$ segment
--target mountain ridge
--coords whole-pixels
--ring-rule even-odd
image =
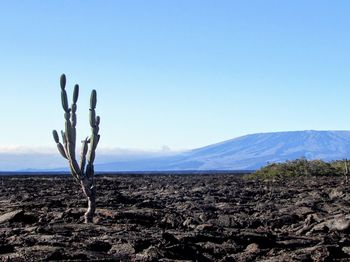
[[[329,130],[325,131],[309,130],[295,131],[272,132],[249,134],[191,150],[164,155],[164,154],[115,154],[97,153],[97,163],[94,168],[98,172],[151,171],[159,171],[230,170],[254,170],[272,162],[282,162],[288,160],[292,160],[303,157],[307,159],[319,159],[327,161],[350,158],[350,131],[344,130]],[[55,153],[45,154],[10,154],[0,153],[0,171],[24,171],[29,170],[33,172],[45,172],[68,171],[65,160]]]
[[[250,134],[188,151],[171,157],[143,159],[142,161],[120,162],[109,163],[97,165],[95,168],[107,171],[120,170],[156,170],[154,171],[163,170],[252,170],[257,169],[270,162],[280,162],[304,157],[307,159],[321,159],[327,161],[342,159],[350,156],[350,131],[343,130],[335,131],[331,130],[325,131],[306,130],[302,131],[294,131],[274,132]]]

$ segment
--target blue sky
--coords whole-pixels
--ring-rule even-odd
[[[1,75],[0,80],[1,102],[0,148],[15,146],[34,147],[54,147],[50,130],[63,128],[63,116],[60,100],[59,75],[64,72],[67,76],[69,94],[76,82],[81,87],[78,105],[78,136],[82,138],[89,134],[88,115],[88,102],[91,89],[96,89],[98,96],[97,112],[101,117],[101,148],[159,149],[166,145],[175,150],[199,147],[251,133],[277,131],[314,129],[319,130],[350,130],[349,104],[350,90],[350,33],[350,1],[295,0],[207,1],[203,0],[143,1],[132,0],[128,1],[20,1],[0,1],[0,29]]]

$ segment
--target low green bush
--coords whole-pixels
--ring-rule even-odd
[[[280,163],[272,163],[265,166],[253,173],[248,177],[253,178],[260,178],[264,179],[284,177],[314,176],[339,176],[345,174],[345,160],[339,160],[330,162],[326,162],[321,160],[308,160],[303,158],[294,160]]]

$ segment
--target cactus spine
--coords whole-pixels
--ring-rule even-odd
[[[90,113],[89,120],[91,128],[91,134],[90,138],[85,138],[82,142],[81,156],[80,163],[77,162],[75,154],[76,144],[76,127],[77,119],[76,115],[77,105],[76,106],[79,94],[79,85],[74,85],[73,99],[71,107],[69,107],[67,93],[65,89],[66,85],[66,77],[63,73],[60,78],[61,94],[61,101],[64,112],[65,126],[64,131],[61,131],[63,145],[60,141],[59,136],[56,130],[53,130],[53,138],[57,145],[58,150],[61,155],[68,160],[69,166],[73,177],[81,186],[85,195],[88,200],[88,209],[85,215],[85,223],[89,223],[93,222],[93,218],[96,208],[95,204],[96,198],[96,193],[93,176],[94,176],[94,166],[95,152],[100,138],[99,129],[100,117],[96,116],[95,107],[96,109],[97,97],[96,90],[92,90],[90,101]]]

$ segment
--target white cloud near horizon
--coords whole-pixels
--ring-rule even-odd
[[[14,145],[12,146],[4,146],[0,147],[0,171],[11,171],[40,170],[60,168],[66,168],[66,160],[62,158],[55,147],[33,147]],[[99,164],[110,163],[118,161],[125,161],[174,155],[184,151],[172,151],[166,146],[161,149],[157,150],[125,149],[119,148],[101,148],[97,150],[97,152],[95,164]],[[78,148],[76,155],[78,159],[81,156]]]
[[[109,155],[160,155],[167,154],[165,155],[180,153],[187,150],[171,150],[168,146],[164,145],[163,147],[157,150],[155,149],[145,149],[125,148],[109,147],[101,148],[97,148],[98,154]],[[17,145],[12,145],[10,146],[0,146],[0,154],[56,154],[57,150],[55,146],[49,147],[33,147]],[[77,150],[77,154],[80,150],[78,146]]]

